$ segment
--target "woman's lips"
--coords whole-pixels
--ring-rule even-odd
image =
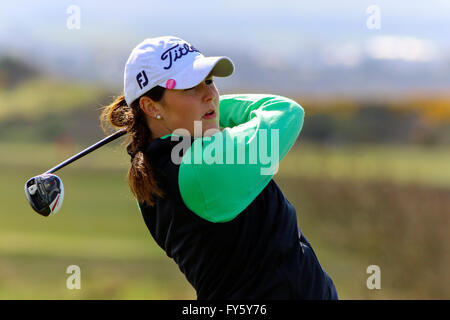
[[[214,110],[211,114],[206,114],[201,118],[206,119],[212,119],[216,117],[216,114]]]

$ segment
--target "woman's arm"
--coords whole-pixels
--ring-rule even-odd
[[[248,95],[227,95],[221,96],[219,108],[220,119],[218,124],[225,129],[209,137],[205,137],[195,140],[182,158],[179,173],[179,189],[182,197],[187,207],[201,217],[212,222],[226,222],[232,220],[250,204],[269,182],[276,171],[281,160],[288,152],[296,140],[303,126],[304,114],[303,108],[291,99],[274,95],[252,94]]]

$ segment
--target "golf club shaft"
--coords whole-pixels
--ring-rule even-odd
[[[45,172],[46,173],[53,173],[62,168],[82,157],[97,149],[106,144],[120,137],[125,134],[127,133],[126,129],[122,129],[107,137],[101,140],[77,154],[68,159],[54,167]]]

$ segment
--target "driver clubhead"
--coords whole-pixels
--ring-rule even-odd
[[[64,187],[61,179],[57,176],[53,174],[41,174],[43,175],[36,176],[28,180],[25,185],[25,194],[32,208],[38,213],[44,216],[48,216],[57,212],[62,206],[64,195]]]

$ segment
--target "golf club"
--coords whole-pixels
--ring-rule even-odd
[[[42,174],[31,178],[25,183],[25,194],[32,208],[38,213],[44,216],[48,216],[57,212],[61,208],[64,196],[64,187],[61,179],[53,173],[95,150],[108,143],[126,134],[126,129],[122,129],[101,140],[61,163]]]

